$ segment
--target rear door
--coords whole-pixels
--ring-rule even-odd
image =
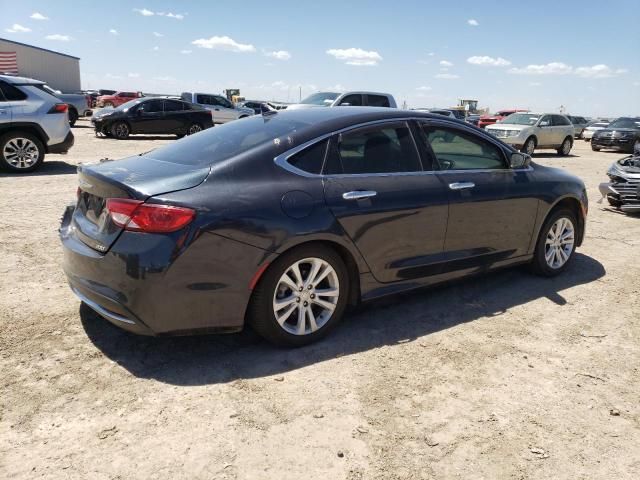
[[[184,132],[189,126],[185,124],[188,122],[188,116],[186,113],[182,102],[168,99],[164,101],[164,121],[162,127],[162,133],[169,133]]]
[[[448,210],[447,192],[427,161],[423,168],[410,126],[407,122],[392,121],[353,129],[332,138],[325,164],[324,186],[326,202],[344,230],[362,254],[376,280],[383,283],[422,277],[438,273],[442,258]]]
[[[532,169],[514,170],[508,167],[506,152],[497,142],[479,135],[469,128],[435,121],[429,121],[422,124],[426,142],[435,157],[440,169],[437,174],[446,186],[449,198],[449,216],[444,251],[447,264],[446,269],[450,271],[489,266],[494,262],[526,254],[532,235],[538,207],[532,175]]]
[[[552,115],[553,128],[554,138],[554,145],[561,145],[564,140],[568,135],[573,136],[575,129],[574,125],[569,121],[569,119],[562,115]]]

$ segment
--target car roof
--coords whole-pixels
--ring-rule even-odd
[[[26,77],[22,77],[10,75],[0,75],[0,79],[12,84],[31,84],[38,85],[46,83],[44,81],[38,80]]]

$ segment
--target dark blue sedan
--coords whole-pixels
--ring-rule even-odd
[[[467,123],[435,115],[390,109],[348,107],[271,112],[207,130],[140,156],[79,167],[78,201],[65,211],[60,234],[64,249],[64,270],[75,294],[104,318],[129,331],[152,335],[239,331],[247,323],[274,344],[301,346],[324,336],[342,319],[347,305],[394,293],[517,264],[529,264],[534,272],[549,277],[560,273],[568,266],[584,235],[588,201],[583,183],[566,172],[533,164],[530,158]]]

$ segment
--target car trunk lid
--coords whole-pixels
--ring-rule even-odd
[[[144,201],[152,196],[192,188],[203,182],[209,174],[210,167],[184,165],[159,161],[148,156],[142,157],[137,156],[117,161],[108,161],[93,165],[81,165],[78,169],[79,184],[77,201],[72,218],[74,234],[84,243],[97,251],[106,252],[124,229],[113,222],[106,207],[107,200],[111,198],[126,198]]]

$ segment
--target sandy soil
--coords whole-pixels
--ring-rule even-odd
[[[640,479],[640,218],[623,215],[595,202],[607,166],[621,154],[593,152],[580,140],[569,158],[558,158],[554,152],[537,155],[535,161],[568,169],[585,180],[592,201],[586,240],[569,272],[554,280],[542,279],[517,269],[375,302],[353,312],[335,333],[320,344],[292,351],[273,349],[249,331],[237,335],[163,339],[138,337],[123,333],[81,307],[68,288],[60,268],[61,250],[56,233],[63,207],[75,198],[77,163],[143,152],[171,139],[135,139],[123,142],[94,138],[87,122],[79,121],[76,145],[67,156],[51,156],[36,175],[0,176],[0,478],[95,479],[495,479]]]

